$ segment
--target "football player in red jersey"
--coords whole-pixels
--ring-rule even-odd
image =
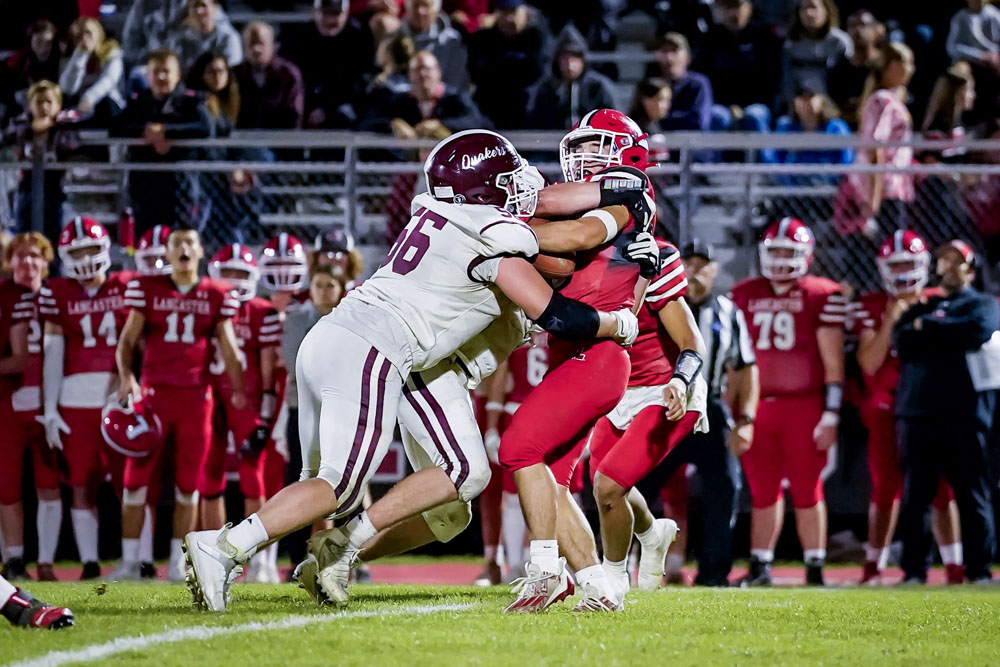
[[[839,285],[828,279],[807,275],[815,244],[811,230],[799,220],[786,217],[768,228],[759,247],[762,277],[747,279],[732,288],[732,299],[745,314],[758,360],[761,396],[752,446],[741,458],[752,497],[750,574],[743,580],[744,585],[771,585],[770,567],[783,520],[782,479],[787,479],[795,510],[796,526],[804,552],[807,584],[822,585],[826,551],[826,511],[823,493],[823,479],[835,456],[844,376],[843,342],[848,302]]]
[[[897,230],[882,244],[878,258],[878,266],[885,290],[863,295],[853,318],[859,338],[857,357],[864,376],[868,395],[860,413],[869,434],[867,450],[872,485],[866,558],[862,583],[879,584],[888,556],[888,549],[896,524],[903,481],[902,465],[898,455],[894,413],[896,388],[899,380],[899,361],[892,347],[892,329],[903,313],[913,304],[941,294],[938,288],[927,288],[931,255],[923,239],[912,231]],[[941,556],[946,568],[949,583],[963,583],[964,575],[957,506],[950,488],[942,477],[933,505],[933,522]]]
[[[669,519],[655,519],[635,485],[651,472],[682,439],[695,429],[707,431],[706,405],[707,387],[699,369],[706,352],[700,331],[683,297],[686,291],[687,281],[679,250],[664,241],[657,241],[657,248],[662,269],[647,287],[644,306],[639,311],[639,336],[628,352],[631,363],[628,387],[622,400],[592,431],[589,442],[595,496],[600,514],[605,569],[623,595],[629,590],[627,558],[634,531],[642,546],[637,583],[641,590],[656,590],[661,583],[666,554],[677,533],[677,524]]]
[[[167,247],[171,275],[140,276],[127,284],[125,303],[130,309],[116,352],[120,378],[119,401],[146,396],[162,424],[166,441],[161,448],[149,456],[126,460],[124,476],[122,571],[137,570],[138,540],[144,521],[144,504],[155,505],[156,498],[146,498],[155,472],[160,473],[164,450],[173,450],[176,493],[169,576],[172,581],[184,579],[184,561],[181,545],[182,537],[196,526],[198,486],[211,439],[211,398],[208,368],[212,360],[211,338],[215,335],[232,387],[231,402],[238,411],[246,408],[240,352],[232,321],[239,309],[239,301],[228,285],[198,275],[198,265],[204,253],[197,230],[175,228],[170,234]],[[133,353],[140,339],[144,340],[141,387],[133,369]]]
[[[259,260],[261,277],[260,282],[270,295],[277,309],[283,312],[291,302],[308,299],[309,262],[306,247],[300,239],[289,233],[283,232],[266,243],[261,251]]]
[[[124,324],[127,312],[124,302],[125,287],[134,274],[127,272],[110,273],[110,239],[104,227],[93,219],[78,217],[66,224],[57,243],[65,277],[49,279],[39,295],[39,310],[45,320],[45,333],[43,385],[44,404],[43,421],[49,446],[63,453],[68,469],[68,482],[72,489],[71,519],[83,567],[82,579],[99,578],[97,494],[99,485],[110,472],[115,490],[121,495],[124,457],[105,446],[100,430],[101,412],[116,388],[117,378],[115,356],[119,332]]]
[[[21,463],[26,452],[31,451],[38,502],[36,521],[38,532],[38,579],[53,582],[55,577],[52,567],[62,520],[62,504],[59,492],[60,475],[57,462],[45,442],[44,430],[38,418],[41,412],[42,326],[37,307],[37,298],[48,273],[48,267],[54,256],[51,243],[37,231],[17,235],[5,249],[5,258],[12,273],[13,287],[19,298],[13,305],[13,318],[26,324],[27,353],[19,380],[15,380],[2,408],[4,429],[0,444],[4,464],[0,468],[0,522],[2,528],[5,559],[4,576],[10,579],[26,577],[23,562],[23,516],[21,498]],[[24,333],[11,331],[14,344]]]
[[[572,589],[565,567],[566,560],[575,569],[585,597],[576,607],[577,611],[622,610],[622,595],[609,580],[598,559],[594,537],[568,488],[590,429],[620,402],[628,383],[630,364],[626,350],[613,342],[573,340],[552,336],[550,340],[550,369],[544,380],[522,405],[502,438],[499,457],[504,466],[513,471],[531,540],[525,578],[516,585],[517,598],[507,607],[508,612],[540,612],[567,596]],[[566,182],[540,191],[536,217],[564,216],[621,201],[621,195],[651,199],[651,186],[643,170],[648,166],[648,147],[644,133],[627,115],[607,108],[590,112],[562,140],[559,153]],[[625,249],[641,233],[648,233],[654,222],[650,219],[633,219],[621,233],[609,224],[607,237],[591,250],[576,254],[576,271],[559,293],[600,309],[634,308],[641,267],[625,256]],[[561,411],[559,420],[550,418],[556,408]],[[558,556],[562,547],[567,559]],[[557,531],[564,539],[557,542]]]
[[[233,323],[241,353],[248,406],[237,410],[232,401],[232,384],[225,372],[225,365],[218,347],[210,369],[213,395],[218,417],[206,463],[200,491],[203,529],[220,529],[225,524],[225,506],[224,499],[227,446],[230,436],[240,455],[239,472],[240,486],[244,499],[244,509],[247,516],[257,511],[265,500],[264,475],[265,451],[276,414],[277,402],[274,380],[282,328],[280,315],[270,302],[257,296],[259,270],[252,251],[242,244],[234,243],[219,250],[209,264],[209,275],[214,279],[228,283],[235,288],[240,302],[239,311]],[[260,557],[256,555],[250,564],[247,581],[260,581],[268,579],[270,574],[259,566]]]
[[[135,252],[136,270],[143,275],[168,275],[171,271],[171,267],[167,259],[167,243],[171,232],[170,228],[164,225],[156,225],[141,236]]]

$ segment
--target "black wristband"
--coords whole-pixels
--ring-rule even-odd
[[[600,327],[600,314],[596,309],[555,292],[542,314],[534,322],[550,333],[568,338],[585,339],[592,339],[596,337]]]
[[[824,400],[824,410],[830,412],[840,413],[843,397],[843,388],[841,383],[837,382],[825,383]]]
[[[691,350],[682,350],[675,363],[674,370],[671,379],[678,378],[682,380],[688,388],[690,387],[700,370],[703,363],[703,359],[697,351]]]

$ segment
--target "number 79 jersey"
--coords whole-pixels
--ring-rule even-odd
[[[749,333],[754,345],[760,377],[761,395],[765,397],[820,392],[825,384],[825,373],[817,342],[817,331],[824,327],[844,327],[848,308],[848,301],[837,282],[822,277],[806,276],[797,280],[789,290],[781,294],[776,293],[770,281],[764,278],[751,278],[732,287],[731,298],[746,316]]]
[[[432,367],[485,328],[500,315],[505,300],[493,285],[501,258],[516,255],[532,259],[538,252],[537,238],[530,227],[505,210],[494,206],[446,204],[422,193],[414,198],[411,207],[412,217],[378,270],[345,298],[345,305],[355,298],[388,311],[403,326],[410,340],[411,371],[421,371]],[[339,306],[329,317],[338,319]]]

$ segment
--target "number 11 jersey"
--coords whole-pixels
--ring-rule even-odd
[[[817,331],[824,327],[844,328],[848,306],[847,300],[837,282],[821,277],[804,276],[793,283],[789,290],[778,294],[769,280],[761,277],[748,279],[732,287],[731,298],[745,314],[750,336],[753,342],[759,369],[761,396],[768,397],[821,392],[825,382],[825,373],[817,342]]]

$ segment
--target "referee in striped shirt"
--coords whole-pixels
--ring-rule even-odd
[[[732,532],[742,480],[738,457],[748,449],[753,435],[753,425],[759,394],[757,371],[753,349],[742,313],[727,296],[711,294],[719,266],[712,258],[712,248],[706,243],[696,240],[683,248],[682,255],[688,281],[686,298],[698,324],[709,352],[701,369],[709,386],[708,417],[711,431],[691,434],[668,455],[663,464],[640,484],[640,489],[647,498],[655,498],[670,475],[683,463],[694,463],[701,482],[702,512],[702,543],[696,550],[699,570],[694,585],[727,586],[732,562]]]

